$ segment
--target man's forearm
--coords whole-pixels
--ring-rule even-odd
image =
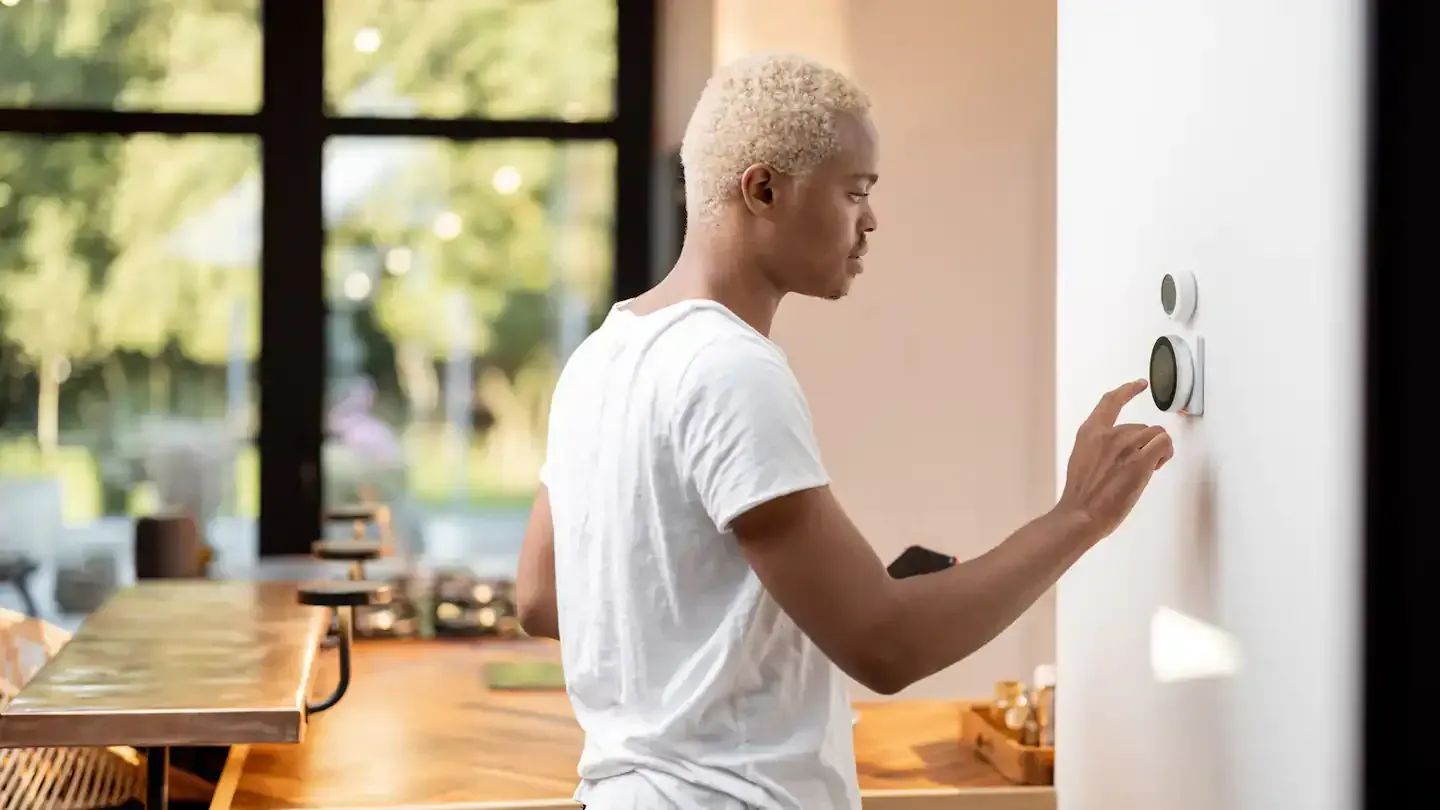
[[[893,645],[892,672],[897,690],[960,661],[993,639],[1039,599],[1088,548],[1084,517],[1069,513],[1051,512],[1025,525],[990,552],[941,572],[894,581],[891,602],[892,617],[879,643]]]

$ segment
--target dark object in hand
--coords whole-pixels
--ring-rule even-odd
[[[956,558],[913,544],[887,566],[887,571],[892,578],[900,579],[918,575],[935,573],[950,568],[958,562]]]

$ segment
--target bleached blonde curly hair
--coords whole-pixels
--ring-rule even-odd
[[[747,168],[761,162],[789,175],[808,172],[830,155],[836,145],[835,117],[845,113],[864,113],[870,109],[870,99],[855,83],[839,72],[805,56],[781,53],[758,53],[741,57],[721,67],[709,80],[688,123],[681,147],[688,219],[698,225],[713,223],[726,203],[740,194],[739,180]]]

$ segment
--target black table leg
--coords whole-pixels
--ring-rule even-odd
[[[146,810],[168,810],[169,747],[154,747],[147,750],[146,779]]]

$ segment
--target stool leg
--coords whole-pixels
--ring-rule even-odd
[[[331,695],[317,703],[309,703],[306,707],[307,715],[313,715],[327,710],[337,704],[347,691],[351,678],[352,669],[351,652],[353,641],[353,607],[343,606],[334,609],[339,621],[340,629],[338,642],[339,662],[338,683]]]
[[[146,810],[168,810],[169,747],[148,748],[146,768]]]

